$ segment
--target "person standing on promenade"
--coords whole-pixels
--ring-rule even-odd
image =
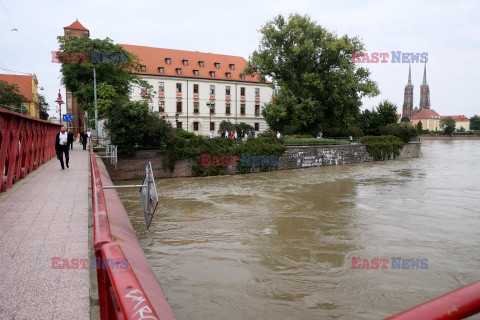
[[[60,162],[63,171],[65,167],[63,159],[63,154],[65,154],[65,163],[68,169],[69,167],[69,135],[66,131],[65,127],[62,126],[59,133],[56,135],[56,139],[55,148],[57,155],[57,157]]]
[[[71,150],[73,150],[73,146],[74,138],[73,134],[69,129],[68,136],[68,145]]]
[[[90,128],[87,132],[88,144],[90,144],[91,135]]]
[[[81,131],[80,134],[82,140],[83,150],[86,150],[86,146],[88,138],[88,135],[83,131]]]

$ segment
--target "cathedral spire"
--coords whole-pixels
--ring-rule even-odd
[[[410,86],[411,84],[411,64],[409,64],[409,71],[408,80],[408,84],[406,84]]]
[[[425,86],[427,85],[426,74],[426,64],[425,62],[424,70],[423,81],[422,85]]]

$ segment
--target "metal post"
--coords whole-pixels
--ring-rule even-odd
[[[97,69],[93,68],[94,78],[94,95],[95,113],[95,125],[96,135],[97,139],[99,137],[98,132],[98,118],[97,101],[97,96],[96,79],[96,70]]]
[[[152,185],[151,173],[149,169],[149,167],[147,164],[146,169],[147,173],[148,171],[147,180],[147,194],[150,193],[151,183]],[[149,196],[147,196],[147,201],[146,199],[147,205],[147,213],[150,214],[151,214],[151,205],[149,200]]]

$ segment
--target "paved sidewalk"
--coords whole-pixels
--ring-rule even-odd
[[[83,151],[78,143],[74,143],[74,150],[70,150],[70,168],[62,170],[59,162],[55,157],[21,181],[20,185],[0,194],[0,319],[90,319],[89,278],[89,269],[52,269],[52,257],[71,259],[88,259],[88,219],[89,151]]]

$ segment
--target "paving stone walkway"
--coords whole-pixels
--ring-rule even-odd
[[[57,257],[64,259],[88,259],[88,221],[89,151],[83,151],[78,143],[74,143],[74,150],[70,150],[70,168],[61,171],[60,162],[54,158],[20,181],[18,185],[0,194],[0,319],[90,319],[89,278],[89,269],[52,269],[52,258]]]

